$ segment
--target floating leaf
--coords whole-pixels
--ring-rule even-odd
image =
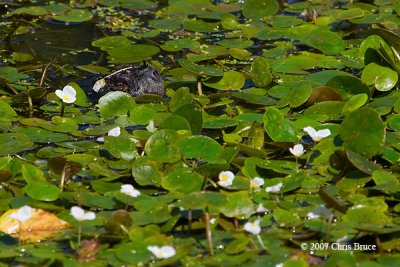
[[[57,200],[61,192],[61,190],[56,186],[46,182],[41,182],[37,181],[35,182],[30,182],[24,187],[24,191],[25,191],[27,195],[33,199],[41,201],[52,201]]]
[[[279,11],[279,5],[278,1],[274,0],[260,0],[262,1],[254,0],[246,0],[248,1],[244,2],[243,11],[242,9],[243,14],[246,18],[251,19],[257,20],[264,19],[264,17],[272,16],[273,15]]]
[[[340,138],[344,141],[343,145],[344,147],[364,156],[368,158],[380,152],[383,147],[385,140],[385,126],[377,112],[369,108],[364,107],[349,114],[343,121],[340,130]]]
[[[292,123],[284,118],[283,114],[277,109],[273,107],[266,108],[263,121],[264,121],[264,126],[266,131],[273,141],[277,142],[292,142],[297,140],[297,132]]]
[[[167,129],[163,129],[165,130],[160,130],[154,133],[147,141],[145,146],[145,150],[148,156],[153,159],[159,162],[175,162],[180,159],[179,140],[179,136],[175,131]]]
[[[267,87],[272,81],[273,77],[270,71],[270,65],[268,59],[267,59],[263,57],[257,57],[253,62],[251,66],[250,73],[255,86],[260,87]]]
[[[101,116],[106,119],[110,119],[120,115],[126,115],[129,111],[133,109],[135,105],[135,101],[133,100],[132,96],[126,93],[119,91],[110,92],[105,95],[99,99],[99,104],[98,104]]]
[[[22,241],[31,242],[37,242],[51,237],[58,232],[71,228],[71,225],[49,212],[41,209],[34,209],[33,207],[31,214],[32,216],[27,220],[23,222],[20,222],[15,219],[8,217],[12,214],[15,214],[19,209],[11,209],[5,212],[0,218],[0,231],[9,234],[13,235],[17,237]]]
[[[185,194],[189,193],[194,192],[200,191],[203,183],[203,178],[198,174],[193,172],[189,169],[185,168],[179,168],[168,174],[168,176],[164,177],[161,184],[163,188],[173,192],[177,192]]]
[[[393,88],[396,84],[398,80],[398,74],[390,68],[379,65],[375,63],[369,63],[364,69],[361,76],[361,80],[367,84],[368,85],[374,85],[377,90],[382,91],[387,91]]]
[[[64,14],[60,15],[53,16],[53,19],[65,22],[72,22],[76,23],[88,21],[92,19],[92,14],[90,11],[82,9],[69,9],[71,10],[67,10]]]
[[[230,71],[224,72],[223,77],[219,80],[215,82],[210,79],[204,81],[203,84],[204,84],[209,87],[220,90],[238,90],[242,88],[245,83],[245,79],[244,75],[238,72],[234,71]]]
[[[179,59],[178,61],[181,66],[187,70],[201,76],[210,76],[214,77],[215,76],[220,77],[218,76],[223,76],[224,72],[220,69],[216,67],[210,66],[204,66],[196,64],[189,60],[185,59]]]
[[[113,136],[107,136],[105,137],[104,138],[104,142],[105,146],[107,149],[114,157],[119,158],[126,160],[131,160],[136,157],[137,154],[135,141],[129,138],[130,137],[120,136],[117,137]]]
[[[186,138],[182,139],[179,145],[181,151],[184,157],[191,159],[193,158],[198,160],[202,160],[207,162],[211,162],[215,160],[217,156],[222,150],[221,146],[214,140],[206,136],[194,135],[196,136],[190,136]]]
[[[0,117],[3,118],[12,118],[17,116],[17,114],[12,107],[7,104],[7,103],[2,100],[0,100]]]
[[[34,147],[34,145],[26,135],[17,133],[14,134],[10,133],[3,133],[1,134],[0,135],[0,145],[1,149],[0,152],[0,156],[3,156],[9,154],[14,154],[23,151],[28,150]]]
[[[160,172],[158,167],[157,162],[144,157],[140,157],[136,159],[135,159],[132,164],[132,175],[137,183],[140,185],[144,186],[151,185],[156,185],[156,186],[160,185],[162,176],[162,172]]]

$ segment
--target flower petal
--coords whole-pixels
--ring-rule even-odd
[[[64,92],[61,90],[56,90],[55,93],[60,99],[63,99],[64,96]]]
[[[71,86],[68,85],[64,87],[63,90],[64,94],[65,94],[71,97],[74,96],[76,96],[76,90]]]

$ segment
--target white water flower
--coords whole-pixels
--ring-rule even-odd
[[[244,230],[252,234],[257,235],[261,232],[260,221],[261,220],[256,220],[253,222],[246,222],[244,225]]]
[[[254,178],[250,180],[250,188],[252,189],[256,189],[261,187],[264,183],[264,179],[258,177],[254,177]]]
[[[311,219],[316,219],[321,218],[325,220],[328,220],[332,214],[332,212],[327,208],[323,205],[320,205],[312,211],[307,213],[307,217]]]
[[[276,267],[283,267],[284,266],[283,263],[279,263],[274,266]]]
[[[139,190],[135,189],[134,188],[131,184],[123,184],[125,185],[121,185],[121,187],[120,192],[124,194],[128,195],[132,197],[136,197],[140,195],[141,194]]]
[[[153,133],[157,131],[157,128],[155,128],[154,123],[153,119],[152,121],[151,119],[149,123],[147,127],[146,125],[146,129],[150,132]]]
[[[168,258],[173,257],[176,253],[175,249],[171,246],[164,246],[160,247],[156,246],[148,246],[147,249],[154,254],[155,257],[159,259],[164,259]]]
[[[218,184],[223,187],[228,187],[233,184],[232,183],[234,179],[234,174],[230,171],[222,171],[219,175],[219,179]]]
[[[306,126],[303,130],[308,133],[308,134],[313,140],[313,141],[317,142],[321,140],[323,138],[328,137],[331,133],[329,129],[324,129],[316,131],[313,127],[309,126],[307,128]]]
[[[273,186],[267,187],[266,187],[265,191],[266,189],[266,192],[276,193],[280,191],[280,190],[283,185],[283,183],[281,182]]]
[[[27,205],[20,207],[16,212],[12,213],[7,217],[18,220],[20,222],[24,222],[28,220],[32,217],[32,209],[30,206]]]
[[[262,203],[259,203],[259,204],[256,209],[256,212],[259,213],[264,213],[269,211],[268,209],[264,207]]]
[[[77,206],[73,206],[72,208],[71,206],[70,214],[78,221],[90,220],[94,220],[96,218],[96,214],[95,213],[90,211],[86,212],[81,208]]]
[[[291,153],[292,154],[296,157],[298,157],[302,156],[305,152],[305,150],[302,144],[296,144],[293,148],[289,148],[289,150]]]
[[[75,89],[71,86],[68,85],[64,87],[63,90],[56,90],[55,93],[63,102],[68,104],[73,103],[76,101],[76,93]]]
[[[108,132],[108,136],[112,136],[117,137],[119,136],[121,132],[121,128],[120,127],[116,127],[112,129]]]

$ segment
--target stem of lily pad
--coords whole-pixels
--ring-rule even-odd
[[[199,80],[197,86],[198,91],[198,95],[201,96],[203,95],[202,88],[202,84]]]
[[[65,103],[63,101],[61,104],[61,112],[60,110],[61,116],[64,116],[65,107]]]
[[[298,165],[298,157],[295,157],[296,161],[296,172],[298,173],[299,172]]]
[[[266,248],[260,235],[257,235],[257,238],[262,248],[265,250]]]
[[[78,232],[78,247],[80,247],[81,243],[81,223],[79,223]]]
[[[204,215],[206,230],[206,234],[208,247],[209,253],[211,256],[214,255],[214,252],[212,239],[212,235],[210,223],[210,216],[208,210],[208,208],[206,208],[205,215]]]
[[[188,212],[188,232],[190,235],[191,230],[192,218],[192,209],[189,209]]]

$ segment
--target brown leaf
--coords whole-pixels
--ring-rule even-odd
[[[18,238],[23,242],[37,242],[46,239],[63,230],[71,228],[70,224],[60,219],[53,214],[47,211],[41,209],[37,209],[33,208],[31,218],[23,222],[19,222],[18,220],[8,217],[12,214],[18,212],[18,209],[11,209],[5,212],[0,218],[0,231],[11,235]]]

